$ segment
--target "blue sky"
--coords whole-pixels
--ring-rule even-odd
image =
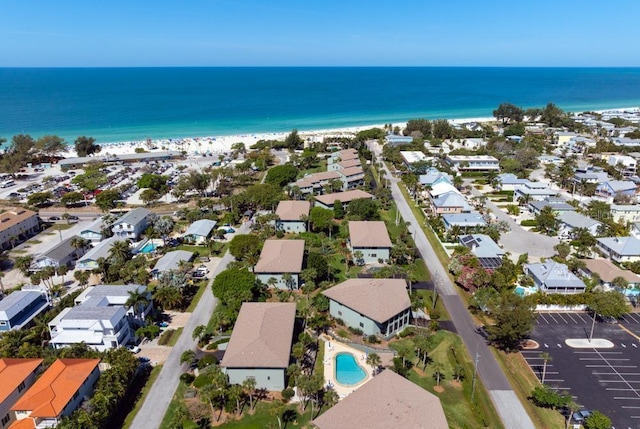
[[[399,0],[395,1],[313,0],[195,0],[187,1],[163,0],[111,1],[34,0],[16,1],[0,1],[0,66],[20,67],[101,66],[461,66],[640,66],[640,0],[583,1],[565,0],[526,2],[515,0]]]

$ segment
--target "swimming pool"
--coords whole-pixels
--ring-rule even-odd
[[[157,246],[156,244],[150,241],[137,251],[140,253],[150,253],[156,250]]]
[[[344,352],[335,354],[335,375],[336,381],[342,385],[351,386],[359,383],[366,378],[366,372],[357,362],[353,354]]]

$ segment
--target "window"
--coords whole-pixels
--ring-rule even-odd
[[[25,387],[25,382],[23,381],[18,387],[18,392],[22,392],[22,390],[24,390],[26,386]]]
[[[2,421],[2,426],[6,425],[10,420],[11,419],[9,414],[7,413],[5,417],[2,418],[1,423]]]
[[[338,311],[338,315],[341,316],[342,316],[342,311]]]
[[[0,321],[0,326],[6,326],[7,324],[7,322],[5,321]]]
[[[359,323],[360,327],[364,327],[364,326],[363,322],[361,322]]]

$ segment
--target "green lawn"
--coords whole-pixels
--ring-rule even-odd
[[[409,372],[409,379],[439,397],[443,406],[450,428],[458,429],[503,428],[500,419],[481,381],[477,377],[475,386],[474,403],[471,402],[471,392],[474,366],[460,338],[455,334],[445,331],[438,331],[434,336],[435,346],[428,355],[432,362],[428,364],[424,372],[421,364]],[[444,376],[438,388],[433,374],[437,364],[441,366]],[[454,368],[459,365],[464,369],[464,376],[461,382],[455,381],[453,374]]]
[[[252,414],[244,414],[242,418],[236,421],[230,422],[217,426],[218,428],[231,429],[279,429],[278,422],[275,416],[270,412],[271,404],[262,402],[257,404]],[[286,408],[295,411],[297,417],[295,421],[286,425],[287,428],[311,428],[310,422],[311,418],[311,410],[309,405],[305,414],[301,414],[297,405],[291,404]]]
[[[137,400],[134,407],[125,419],[122,429],[129,429],[134,419],[145,400],[153,384],[157,378],[162,368],[162,365],[156,365],[152,370],[139,398]]]
[[[168,329],[162,334],[158,340],[158,345],[174,346],[178,340],[184,328],[182,327],[175,329]]]

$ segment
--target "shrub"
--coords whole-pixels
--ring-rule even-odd
[[[197,377],[195,379],[193,382],[193,386],[197,388],[201,388],[208,384],[212,383],[212,378],[211,374],[207,374],[205,373],[206,374],[201,374]]]
[[[289,387],[288,387],[281,391],[282,398],[285,403],[290,401],[292,397],[293,397],[295,393],[293,388]]]
[[[363,335],[363,331],[362,330],[358,328],[348,327],[348,329],[352,334],[359,335]]]
[[[218,364],[218,360],[215,356],[211,354],[206,354],[203,358],[199,360],[197,365],[199,369],[201,369],[211,365],[215,365]]]
[[[335,318],[334,320],[336,324],[340,326],[344,326],[344,321],[340,318]]]
[[[414,328],[410,327],[408,327],[404,329],[397,335],[401,338],[404,338],[413,334],[414,332]]]
[[[337,331],[337,335],[343,338],[347,338],[349,337],[349,333],[345,330],[344,329],[340,329]]]
[[[523,220],[519,223],[523,226],[527,226],[534,227],[538,225],[538,222],[534,219],[530,219],[528,220]]]
[[[180,380],[183,381],[186,385],[190,385],[193,382],[195,378],[193,374],[189,373],[183,373],[182,375],[181,373]]]
[[[369,335],[366,339],[367,342],[372,344],[376,344],[381,342],[380,341],[376,335]]]

